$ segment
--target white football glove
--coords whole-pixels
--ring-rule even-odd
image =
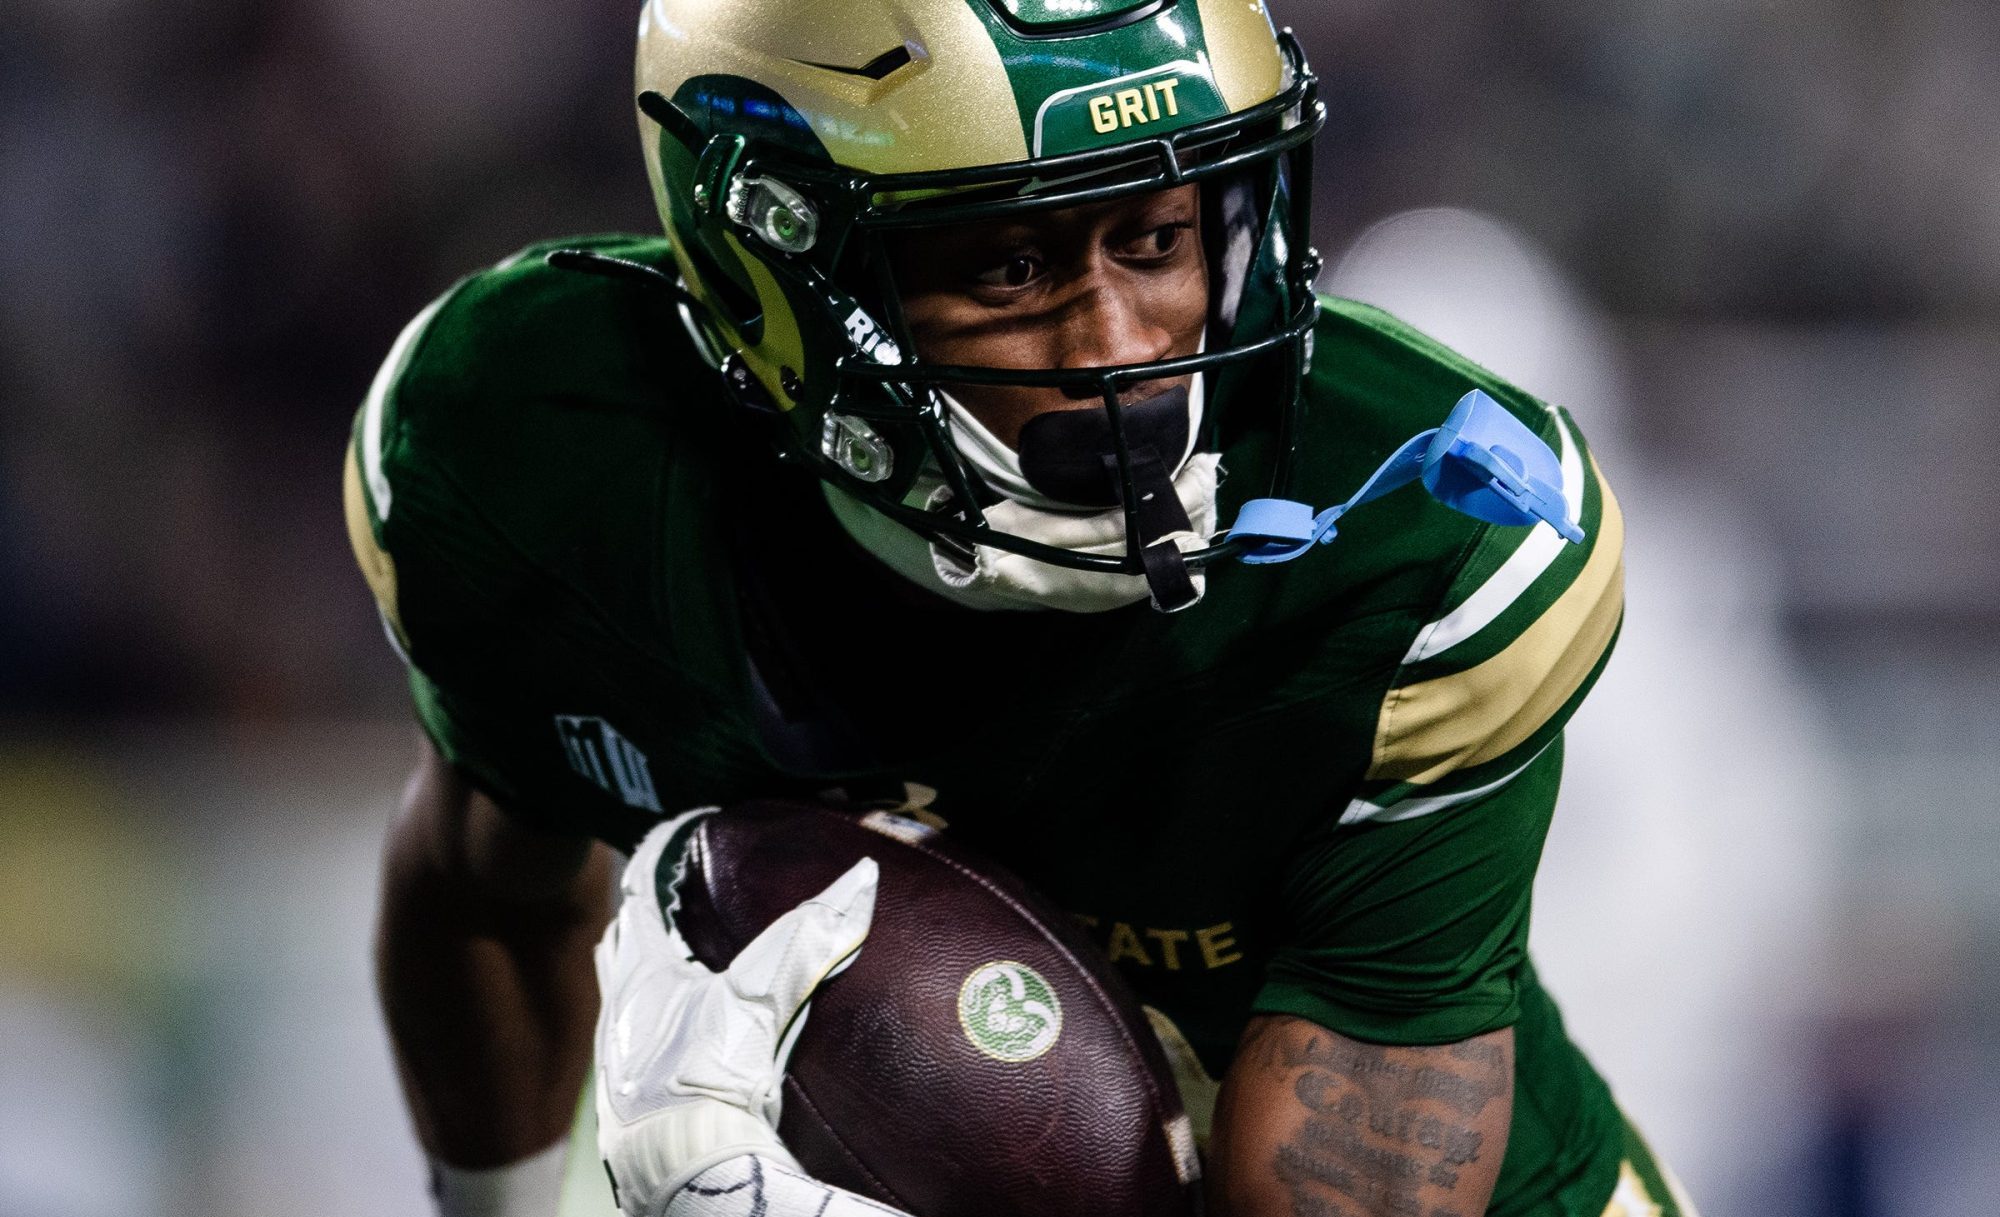
[[[715,809],[701,809],[659,825],[642,842],[625,870],[620,908],[594,953],[602,1001],[596,1034],[598,1140],[623,1212],[634,1217],[695,1217],[740,1212],[811,1215],[837,1196],[856,1213],[889,1211],[807,1178],[776,1136],[784,1068],[813,991],[855,957],[871,922],[878,872],[873,859],[863,859],[822,892],[772,923],[719,974],[700,964],[661,910],[655,874],[671,841]]]

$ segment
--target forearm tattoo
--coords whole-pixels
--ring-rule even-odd
[[[1484,1212],[1505,1139],[1506,1098],[1511,1095],[1512,1055],[1505,1041],[1477,1040],[1441,1048],[1387,1048],[1359,1043],[1323,1032],[1306,1035],[1275,1028],[1247,1048],[1256,1067],[1291,1075],[1290,1091],[1304,1116],[1277,1148],[1272,1169],[1288,1193],[1293,1217],[1475,1217]],[[1469,1168],[1476,1170],[1476,1183],[1460,1187]]]

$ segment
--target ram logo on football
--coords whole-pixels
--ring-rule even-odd
[[[959,1016],[966,1035],[979,1050],[1000,1061],[1025,1062],[1037,1058],[1054,1044],[1061,1031],[1061,1005],[1052,988],[1035,970],[1015,961],[997,961],[976,969],[966,979],[959,994]]]

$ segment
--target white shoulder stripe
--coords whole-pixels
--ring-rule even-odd
[[[444,302],[441,296],[419,313],[399,335],[372,382],[363,408],[361,442],[361,467],[378,520],[387,520],[391,510],[392,490],[382,466],[384,416],[389,392],[402,372],[417,339]]]
[[[1492,576],[1456,609],[1422,629],[1402,663],[1414,663],[1438,655],[1477,634],[1499,616],[1552,564],[1567,544],[1548,524],[1537,522],[1526,539]],[[1568,426],[1558,411],[1550,410],[1560,435],[1562,490],[1574,513],[1580,514],[1585,483],[1581,456]]]
[[[1340,817],[1339,824],[1343,826],[1366,822],[1385,823],[1409,820],[1461,805],[1497,791],[1516,778],[1539,758],[1540,751],[1518,768],[1493,782],[1471,790],[1450,794],[1403,800],[1386,807],[1358,799],[1352,801]]]

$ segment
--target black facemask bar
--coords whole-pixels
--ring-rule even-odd
[[[1144,574],[1138,546],[1138,505],[1124,420],[1123,390],[1136,383],[1211,373],[1282,352],[1285,381],[1279,386],[1278,449],[1270,498],[1288,495],[1302,392],[1302,375],[1319,309],[1310,287],[1316,276],[1316,260],[1309,257],[1301,264],[1302,302],[1278,332],[1253,342],[1175,359],[1127,365],[1058,371],[913,364],[900,367],[847,363],[840,369],[845,380],[879,386],[894,405],[835,404],[836,411],[879,421],[904,421],[917,413],[952,494],[953,514],[933,513],[886,500],[871,500],[871,506],[920,533],[943,535],[968,547],[984,545],[1062,566],[1109,573]],[[980,509],[974,479],[948,439],[947,425],[934,393],[921,391],[954,384],[1089,389],[1101,400],[1110,423],[1131,550],[1124,556],[1089,554],[1051,546],[992,529]],[[1184,564],[1195,569],[1242,552],[1241,543],[1224,542],[1184,553]]]
[[[728,180],[760,171],[811,191],[832,241],[810,255],[759,249],[765,264],[821,299],[832,315],[897,340],[857,339],[835,365],[841,382],[825,412],[918,428],[952,494],[948,511],[921,511],[884,494],[865,495],[870,507],[925,536],[954,543],[966,553],[982,545],[1071,569],[1154,578],[1140,549],[1139,507],[1120,396],[1136,383],[1210,374],[1282,353],[1272,498],[1289,495],[1303,387],[1318,310],[1314,288],[1322,263],[1310,244],[1312,141],[1326,121],[1315,79],[1294,36],[1287,30],[1278,36],[1293,77],[1284,92],[1255,107],[1152,139],[1096,150],[967,169],[868,175],[755,148],[738,136],[704,137],[684,114],[657,94],[642,94],[640,108],[714,167],[704,178],[712,195]],[[1028,213],[1063,209],[1223,178],[1268,163],[1286,202],[1285,294],[1292,307],[1266,337],[1174,359],[1105,367],[1033,370],[923,364],[906,357],[910,342],[891,285],[877,285],[891,312],[886,328],[830,276],[849,235],[861,233],[875,246],[866,260],[887,275],[878,240],[886,232],[981,222]],[[1129,547],[1124,555],[1091,554],[1057,547],[994,529],[981,511],[980,483],[958,454],[936,389],[954,384],[1063,389],[1102,400],[1113,442]],[[850,488],[853,476],[811,444],[791,453],[833,484]],[[1186,568],[1196,569],[1244,552],[1244,542],[1227,540],[1177,555]],[[925,196],[920,204],[903,205],[911,195]],[[1261,126],[1269,133],[1244,140]]]

